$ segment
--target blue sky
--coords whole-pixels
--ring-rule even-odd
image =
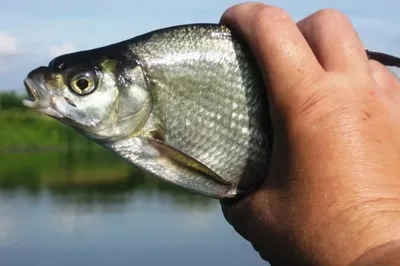
[[[244,1],[222,0],[206,0],[198,1],[176,0],[151,0],[141,1],[129,0],[95,1],[73,0],[65,1],[43,0],[0,0],[0,90],[22,90],[22,80],[29,70],[39,65],[47,64],[52,57],[61,53],[92,48],[117,42],[154,29],[180,24],[198,22],[218,22],[221,15],[228,7]],[[272,0],[264,3],[280,6],[285,9],[297,20],[302,18],[322,8],[336,8],[347,14],[358,31],[367,48],[400,55],[400,1],[396,0],[365,1],[357,0],[314,0],[310,1],[280,0]]]

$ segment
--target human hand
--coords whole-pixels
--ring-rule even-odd
[[[400,232],[396,227],[400,220],[400,83],[383,65],[368,59],[363,45],[348,19],[342,13],[332,10],[323,10],[311,15],[296,24],[284,10],[260,4],[249,3],[235,6],[226,11],[221,21],[230,26],[248,42],[262,72],[267,88],[274,131],[273,154],[268,175],[263,186],[252,194],[236,202],[223,201],[222,205],[226,218],[243,237],[250,241],[263,258],[275,265],[347,265],[368,250],[393,240],[400,239]]]

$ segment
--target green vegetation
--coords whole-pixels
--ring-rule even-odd
[[[72,202],[82,205],[94,205],[99,204],[104,205],[117,204],[121,205],[130,200],[134,199],[135,195],[140,193],[140,197],[159,197],[162,201],[167,200],[175,204],[187,207],[206,208],[215,206],[215,201],[189,192],[177,186],[166,183],[130,165],[105,149],[94,152],[83,150],[70,153],[64,151],[50,152],[14,152],[0,153],[0,194],[8,193],[11,198],[14,193],[24,193],[34,198],[39,198],[42,192],[46,192],[58,202]]]
[[[170,200],[177,204],[182,204],[186,206],[207,207],[215,206],[215,201],[189,192],[176,186],[164,182],[130,165],[117,156],[65,125],[51,118],[24,107],[21,102],[25,97],[12,92],[0,93],[0,194],[6,193],[10,195],[22,192],[37,198],[42,192],[48,192],[57,202],[70,201],[83,205],[123,203],[134,197],[137,192],[142,196],[155,196]]]
[[[26,98],[25,96],[17,94],[17,93],[13,91],[7,92],[0,93],[0,110],[16,110],[23,110],[26,108],[21,104],[22,100]]]
[[[22,101],[26,97],[13,92],[4,92],[0,94],[0,121],[1,125],[0,136],[0,150],[13,150],[17,148],[21,149],[34,148],[64,148],[68,144],[73,148],[85,146],[94,144],[68,126],[61,123],[52,118],[42,114],[23,106]],[[98,149],[96,144],[94,149]]]

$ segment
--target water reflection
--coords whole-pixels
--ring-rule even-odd
[[[88,149],[74,149],[61,151],[31,152],[14,152],[0,153],[0,261],[0,265],[112,265],[156,265],[172,263],[177,266],[184,265],[224,264],[235,265],[265,265],[247,242],[240,238],[223,219],[218,202],[189,192],[159,180],[136,169],[109,152],[94,146]]]
[[[116,204],[120,205],[130,201],[135,194],[141,191],[141,197],[157,197],[160,201],[167,200],[172,201],[176,204],[183,204],[188,206],[205,207],[215,204],[213,200],[190,193],[180,188],[161,181],[129,165],[113,154],[105,150],[98,150],[94,153],[85,149],[81,151],[52,152],[30,153],[26,152],[0,153],[0,160],[4,162],[0,168],[0,190],[11,197],[16,192],[25,192],[32,197],[40,197],[42,191],[47,191],[56,202],[72,201],[78,204],[90,205],[95,204]]]

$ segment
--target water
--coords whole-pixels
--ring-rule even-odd
[[[0,265],[41,265],[76,266],[85,265],[108,266],[141,265],[146,266],[172,264],[176,266],[185,265],[267,265],[252,248],[250,244],[239,236],[224,219],[217,201],[188,193],[176,187],[147,176],[106,152],[81,151],[73,153],[58,152],[6,153],[0,154],[0,240]]]

